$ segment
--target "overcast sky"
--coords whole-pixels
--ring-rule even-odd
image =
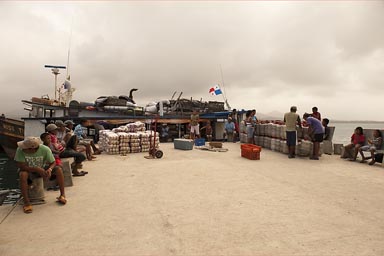
[[[44,68],[44,64],[67,65],[67,53],[70,44],[70,73],[72,84],[76,89],[74,100],[92,102],[99,96],[116,95],[128,95],[131,88],[140,89],[133,95],[136,102],[143,106],[152,100],[169,99],[175,91],[183,93],[183,97],[198,99],[223,101],[223,96],[212,96],[207,92],[211,86],[222,82],[220,65],[222,69],[225,92],[231,107],[239,109],[255,109],[262,113],[289,111],[290,105],[296,105],[300,114],[317,106],[324,117],[342,120],[384,120],[383,106],[384,84],[384,1],[230,1],[196,2],[130,1],[40,2],[0,1],[0,85],[2,90],[0,96],[1,112],[10,115],[23,113],[26,117],[21,100],[48,94],[54,97],[54,78],[49,69]],[[62,82],[66,76],[64,70],[58,79]],[[68,43],[72,29],[71,44]]]

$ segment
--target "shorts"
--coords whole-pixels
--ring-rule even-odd
[[[32,180],[34,179],[41,178],[41,176],[36,172],[29,172],[28,175],[28,179],[27,181],[29,185],[32,184]],[[57,166],[55,166],[52,171],[51,173],[51,177],[49,179],[50,181],[55,180],[57,176],[56,177],[56,172],[59,167]],[[20,173],[21,172],[19,168],[18,173]],[[45,168],[48,169],[48,167]]]
[[[250,138],[254,136],[254,127],[250,126],[247,125],[246,132],[247,130],[247,137]]]
[[[79,139],[78,145],[82,145],[86,146],[91,145],[91,143],[92,139],[81,139],[80,141]]]
[[[287,146],[296,146],[296,131],[286,131],[286,136],[287,138],[286,143],[287,141]]]
[[[322,133],[318,134],[315,134],[313,140],[315,142],[322,142],[324,138],[324,134]]]
[[[363,145],[360,149],[363,151],[372,151],[370,150],[376,151],[376,147],[373,145],[365,145],[364,147]]]
[[[195,133],[193,134],[199,135],[199,124],[198,124],[194,126],[191,125],[191,133]]]

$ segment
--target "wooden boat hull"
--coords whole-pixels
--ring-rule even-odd
[[[0,121],[0,145],[9,158],[12,159],[14,158],[17,147],[17,142],[23,140],[24,138],[24,122],[22,121],[6,118],[1,118]]]

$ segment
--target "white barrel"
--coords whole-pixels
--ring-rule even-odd
[[[261,130],[260,126],[262,126],[260,124],[256,124],[255,127],[255,134],[259,136],[260,134],[261,136],[260,132],[260,128]]]
[[[276,137],[275,142],[275,151],[280,152],[280,139],[277,139]]]
[[[260,124],[260,129],[259,127],[260,131],[259,131],[261,136],[265,136],[265,132],[266,124]]]
[[[277,125],[273,124],[271,126],[271,136],[272,138],[276,138],[276,126]]]
[[[287,145],[286,140],[281,140],[281,152],[285,154],[288,154],[289,152],[288,146]]]
[[[264,147],[268,149],[271,149],[271,138],[269,137],[265,137],[264,140]]]
[[[271,149],[272,151],[276,151],[276,139],[275,138],[271,138]]]
[[[262,147],[264,147],[264,136],[258,136],[259,138],[259,144],[258,145]]]
[[[284,140],[286,140],[286,125],[282,125],[281,128],[281,138]]]
[[[311,142],[307,140],[302,140],[300,144],[297,146],[298,150],[298,155],[303,157],[310,156],[312,149],[313,145],[312,142]]]
[[[267,135],[268,137],[272,137],[272,130],[273,124],[271,123],[270,122],[267,126]]]

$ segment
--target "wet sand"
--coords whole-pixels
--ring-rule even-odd
[[[90,173],[84,177],[74,177],[74,186],[66,189],[68,203],[64,207],[54,202],[58,192],[45,191],[47,204],[34,206],[33,214],[23,214],[21,206],[17,206],[0,226],[0,256],[15,255],[239,255],[384,255],[384,168],[380,165],[372,166],[343,160],[336,156],[323,155],[320,161],[312,161],[306,158],[288,159],[286,155],[268,150],[262,150],[260,162],[240,158],[240,144],[224,143],[229,152],[212,152],[199,150],[185,151],[173,149],[173,144],[160,144],[165,156],[161,159],[149,160],[143,158],[146,153],[130,154],[126,156],[101,155],[94,161],[84,163],[84,169]],[[4,217],[12,206],[0,206],[0,217]]]

